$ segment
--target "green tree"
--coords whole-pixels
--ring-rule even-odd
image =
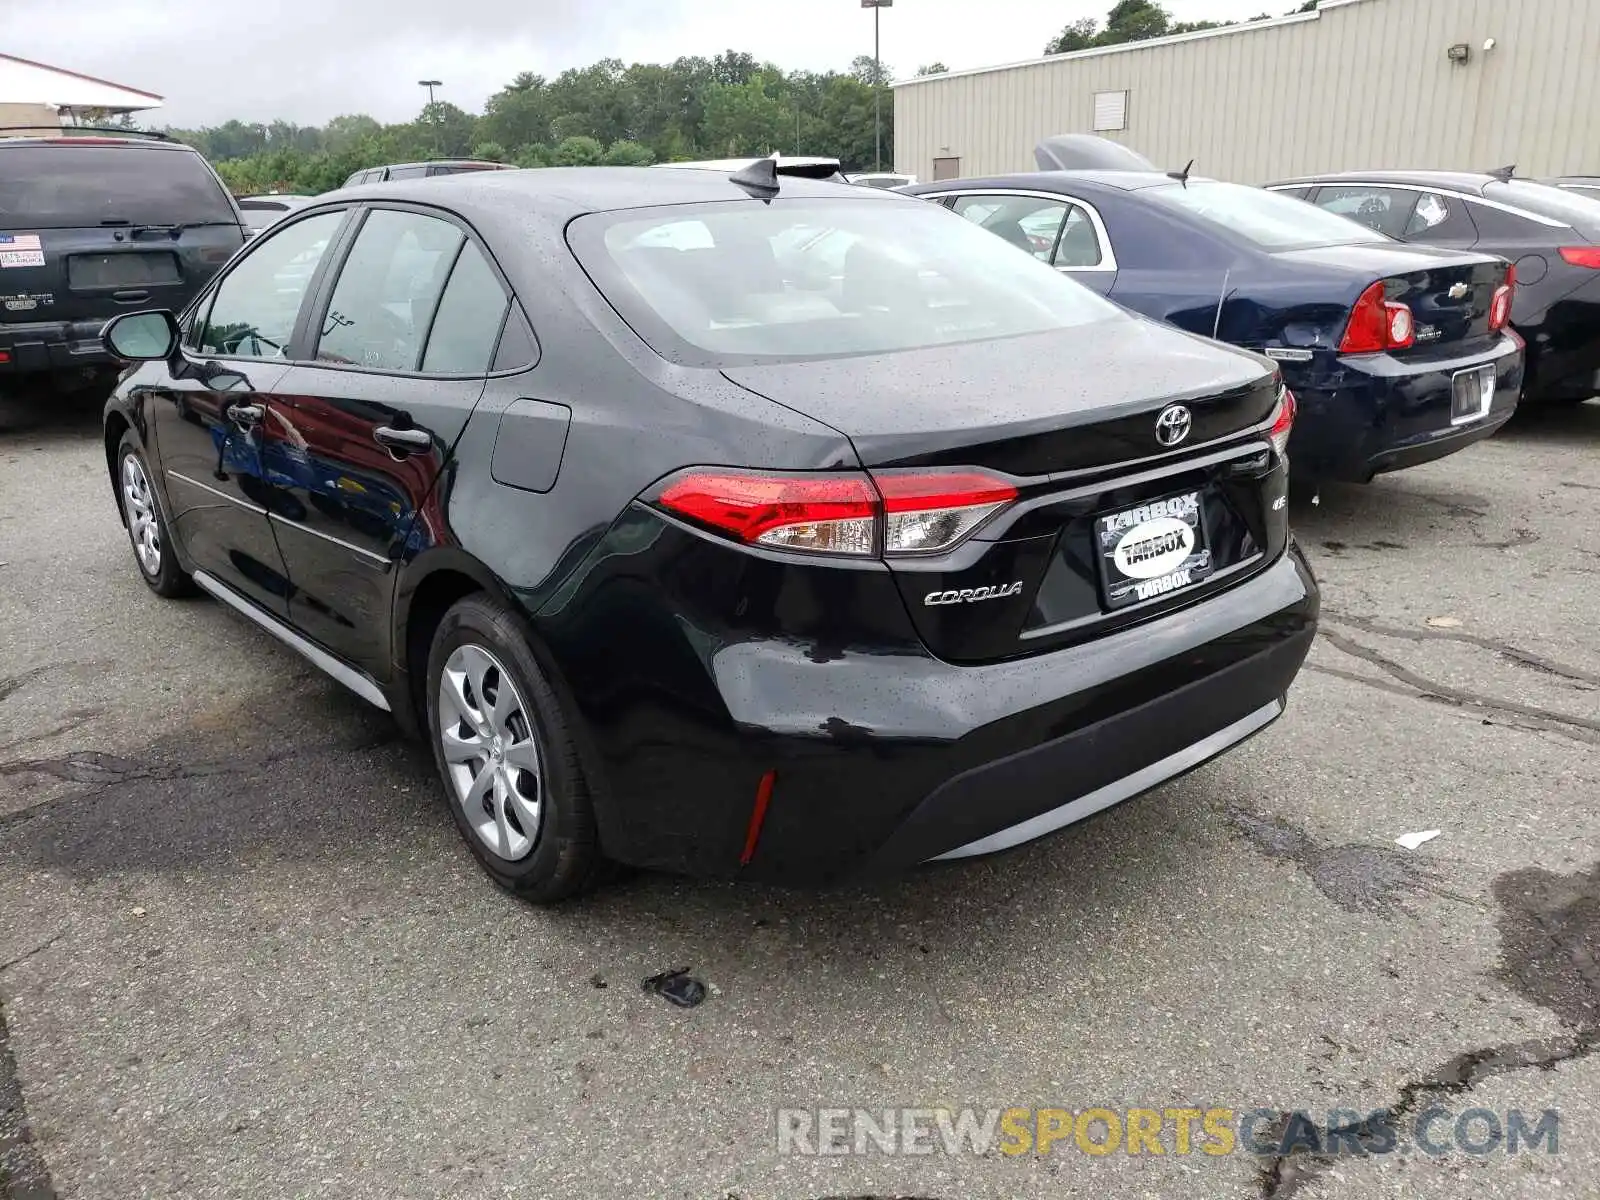
[[[916,73],[918,77],[923,77],[947,73],[950,69],[942,62],[935,62],[935,63],[924,65],[918,68]]]
[[[1166,10],[1154,0],[1119,0],[1108,13],[1105,29],[1096,37],[1096,45],[1103,46],[1122,44],[1163,36],[1169,31],[1171,19]]]
[[[471,151],[471,157],[476,160],[494,162],[505,162],[508,157],[506,150],[500,143],[491,141],[483,141],[475,144]]]
[[[481,123],[481,132],[486,138],[514,148],[543,143],[549,140],[552,103],[546,81],[542,76],[524,72],[518,75],[512,82],[488,99]]]
[[[1062,32],[1048,43],[1044,51],[1046,55],[1061,54],[1095,47],[1098,33],[1098,23],[1092,18],[1083,18],[1064,28]]]
[[[564,139],[556,148],[553,157],[554,166],[592,166],[601,164],[604,158],[604,148],[595,138],[583,136],[575,136]]]
[[[650,166],[656,161],[654,152],[648,146],[629,140],[623,140],[615,143],[607,150],[602,161],[607,166]]]
[[[717,156],[764,155],[787,143],[785,132],[793,128],[793,109],[781,97],[772,95],[768,89],[769,76],[756,74],[742,84],[712,84],[706,92],[703,140],[709,151]]]

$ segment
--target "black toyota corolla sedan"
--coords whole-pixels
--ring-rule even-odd
[[[294,212],[249,245],[185,313],[126,314],[106,326],[106,343],[132,364],[105,409],[109,473],[140,573],[164,597],[198,586],[430,741],[446,798],[466,842],[495,881],[531,899],[553,901],[581,889],[604,859],[700,874],[818,882],[1001,850],[1050,832],[1173,778],[1244,740],[1277,718],[1316,629],[1318,591],[1287,530],[1285,449],[1295,406],[1270,361],[1133,316],[952,214],[907,196],[780,176],[756,166],[730,178],[698,170],[606,169],[484,173],[332,193]]]

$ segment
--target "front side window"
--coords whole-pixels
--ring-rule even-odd
[[[1030,255],[1017,255],[990,232],[929,204],[907,201],[780,198],[769,204],[736,202],[595,214],[580,218],[569,227],[569,240],[582,263],[620,313],[663,356],[678,362],[721,365],[887,352],[1055,330],[1122,318],[1122,311]]]
[[[1204,222],[1226,237],[1242,239],[1264,250],[1277,251],[1369,243],[1377,240],[1372,228],[1322,208],[1331,189],[1323,187],[1316,204],[1308,204],[1284,195],[1249,186],[1208,180],[1190,180],[1186,185],[1177,182],[1141,189],[1137,194],[1157,204],[1183,212]]]
[[[411,212],[379,209],[369,213],[343,265],[323,322],[316,353],[317,361],[391,371],[416,371],[420,365],[424,342],[464,237],[455,225],[437,218]]]
[[[284,359],[302,304],[325,252],[347,214],[341,209],[312,216],[283,227],[253,245],[220,283],[205,319],[197,323],[190,345],[199,354],[223,357]]]
[[[1368,185],[1324,185],[1315,204],[1328,212],[1359,222],[1389,237],[1398,239],[1404,236],[1412,219],[1419,197],[1416,191]]]

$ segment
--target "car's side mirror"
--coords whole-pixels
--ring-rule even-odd
[[[149,310],[120,315],[110,320],[102,329],[101,340],[105,349],[119,359],[130,362],[163,360],[171,357],[179,343],[180,332],[176,316],[168,310]]]

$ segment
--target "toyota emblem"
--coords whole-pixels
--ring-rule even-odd
[[[1169,448],[1176,447],[1188,437],[1192,427],[1192,414],[1186,406],[1180,404],[1169,406],[1160,413],[1156,421],[1155,435],[1157,441],[1161,446]]]

